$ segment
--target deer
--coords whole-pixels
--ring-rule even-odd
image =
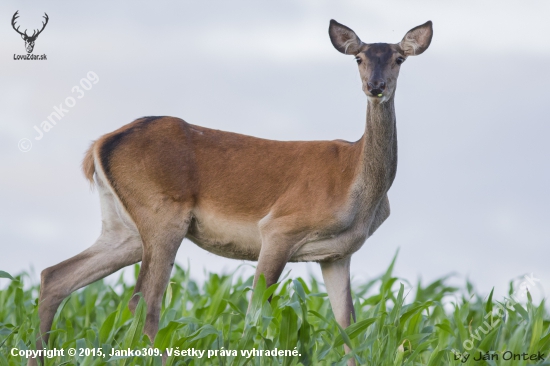
[[[42,22],[42,29],[39,30],[37,29],[34,30],[32,35],[30,37],[27,33],[27,29],[23,32],[19,31],[20,26],[16,26],[16,21],[19,17],[17,10],[13,15],[11,23],[14,30],[21,35],[22,38],[25,42],[25,47],[28,54],[32,53],[34,48],[35,42],[37,38],[42,32],[45,28],[49,20],[47,13],[43,13],[46,14],[42,17],[46,20]]]
[[[84,176],[98,189],[102,219],[102,231],[96,242],[78,255],[42,271],[39,304],[40,332],[37,347],[47,342],[53,319],[60,303],[73,292],[126,266],[142,262],[129,308],[134,313],[141,293],[147,306],[144,334],[153,341],[158,331],[161,303],[182,240],[186,238],[205,250],[226,258],[257,261],[252,288],[263,274],[267,287],[277,282],[287,262],[318,262],[335,319],[343,329],[356,321],[350,286],[350,258],[391,214],[387,192],[395,179],[397,164],[397,141],[394,99],[400,67],[408,57],[422,54],[430,45],[433,33],[431,20],[411,29],[398,44],[365,43],[349,28],[331,19],[328,36],[337,51],[355,58],[367,104],[365,132],[358,141],[276,141],[196,126],[176,117],[142,117],[94,141],[85,155],[82,165]],[[350,358],[347,365],[355,365],[354,359]],[[36,365],[36,360],[30,359],[28,365]]]

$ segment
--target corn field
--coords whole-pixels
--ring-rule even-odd
[[[252,278],[210,273],[200,286],[183,267],[176,266],[163,300],[159,331],[153,344],[142,334],[147,306],[141,300],[133,316],[127,307],[134,288],[121,275],[118,281],[110,283],[99,281],[73,294],[62,303],[55,318],[47,349],[76,349],[76,356],[60,355],[45,359],[45,365],[121,365],[162,365],[161,353],[165,353],[165,365],[251,365],[346,365],[349,358],[355,358],[357,365],[434,365],[550,365],[550,319],[544,303],[534,304],[528,291],[524,301],[496,300],[492,295],[480,297],[468,281],[463,288],[448,286],[449,278],[445,277],[424,286],[420,283],[412,287],[408,281],[393,276],[395,258],[384,274],[366,283],[356,285],[353,292],[357,321],[346,329],[341,329],[334,319],[324,286],[314,278],[285,279],[267,289],[261,277],[255,290],[251,290]],[[14,277],[0,270],[3,286],[0,290],[0,365],[18,366],[27,364],[26,356],[19,353],[35,347],[38,330],[38,285],[32,285],[30,276],[24,273]],[[145,355],[120,354],[119,350],[141,350]],[[509,289],[510,299],[516,290],[512,281]],[[344,353],[344,343],[353,350],[348,354]],[[135,266],[136,277],[140,268]],[[519,359],[531,356],[531,360]]]

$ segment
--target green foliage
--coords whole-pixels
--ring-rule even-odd
[[[413,290],[406,281],[393,277],[394,259],[386,272],[378,278],[355,287],[354,298],[357,322],[343,330],[335,321],[323,285],[316,280],[288,279],[267,288],[263,275],[251,294],[252,279],[211,273],[202,285],[192,280],[184,269],[177,265],[163,299],[159,330],[153,345],[142,333],[146,317],[146,303],[141,299],[133,316],[128,307],[134,288],[122,279],[111,285],[99,281],[75,293],[63,302],[55,317],[48,348],[100,349],[108,356],[113,349],[149,350],[153,346],[161,351],[194,349],[205,351],[203,358],[171,354],[166,357],[166,365],[238,365],[262,366],[267,365],[346,365],[349,358],[355,358],[358,365],[390,366],[443,365],[491,365],[522,366],[536,363],[535,361],[501,360],[505,350],[517,353],[544,353],[547,358],[539,365],[550,365],[550,320],[544,304],[534,305],[529,293],[525,304],[500,302],[493,297],[493,290],[485,300],[476,294],[470,282],[462,289],[449,286],[445,277],[425,286],[419,282]],[[12,276],[0,270],[0,277],[7,286],[0,290],[0,365],[15,366],[27,365],[24,357],[11,355],[11,348],[33,349],[38,331],[38,285],[25,285],[29,280],[27,275]],[[64,356],[46,359],[46,366],[69,365],[161,366],[161,357],[111,356],[102,357],[77,353],[76,357]],[[273,354],[255,357],[241,351],[255,350],[295,350],[297,356]],[[474,361],[480,352],[493,352],[501,356],[499,360]],[[454,354],[471,353],[467,361],[457,359]],[[405,301],[412,290],[415,294],[413,301]],[[344,354],[344,343],[353,350],[348,354]],[[208,350],[218,353],[208,358]]]

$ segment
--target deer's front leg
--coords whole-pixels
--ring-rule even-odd
[[[277,282],[285,266],[295,251],[296,245],[300,238],[293,235],[286,235],[273,228],[276,225],[270,225],[271,230],[262,232],[262,245],[259,256],[254,278],[253,287],[255,288],[260,275],[264,275],[266,282],[266,288]],[[250,302],[247,310],[247,314],[251,311],[252,302]]]
[[[351,256],[340,260],[329,262],[321,262],[321,268],[323,277],[335,318],[339,325],[343,328],[349,327],[351,319],[356,322],[354,307],[352,302],[350,282],[350,264]],[[348,366],[355,366],[355,361],[351,358],[348,362]],[[344,347],[347,354],[350,350],[349,347],[346,344]]]
[[[260,275],[263,274],[266,281],[266,288],[277,282],[284,268],[290,257],[288,251],[284,248],[277,248],[262,246],[259,257],[254,279],[253,287],[255,287]]]

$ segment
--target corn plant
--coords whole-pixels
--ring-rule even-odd
[[[285,365],[346,365],[349,358],[354,358],[358,365],[387,366],[491,365],[520,366],[533,364],[550,365],[550,319],[544,303],[534,304],[529,292],[525,303],[493,300],[493,292],[485,298],[475,293],[473,286],[468,281],[463,289],[447,285],[449,277],[444,277],[424,286],[420,282],[413,286],[406,281],[393,276],[395,258],[384,274],[354,288],[354,301],[357,321],[344,330],[335,321],[323,285],[314,278],[285,279],[267,288],[263,276],[252,291],[252,277],[210,273],[202,284],[193,280],[184,268],[177,265],[164,296],[159,331],[153,343],[142,334],[147,305],[141,300],[134,314],[129,311],[128,304],[134,289],[122,276],[112,283],[98,281],[73,294],[61,304],[55,318],[47,349],[77,349],[76,356],[63,355],[45,359],[45,366],[78,365],[161,366],[163,361],[169,366],[190,365],[241,366]],[[0,270],[0,276],[7,285],[0,289],[0,366],[25,366],[28,359],[18,354],[13,355],[12,349],[25,350],[34,348],[39,327],[38,314],[38,286],[26,272],[14,277]],[[544,354],[543,360],[503,360],[505,352],[512,354]],[[121,354],[115,351],[129,349],[152,353],[158,349],[157,355],[138,356]],[[101,350],[102,356],[80,352],[85,349]],[[203,351],[201,358],[187,350]],[[352,351],[345,355],[343,344],[348,345]],[[481,354],[494,359],[476,360]],[[510,295],[515,290],[511,282]]]

